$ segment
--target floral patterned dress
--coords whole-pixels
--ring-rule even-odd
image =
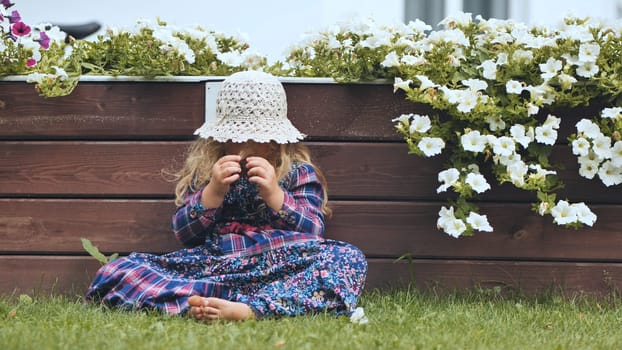
[[[360,250],[350,244],[323,238],[324,223],[321,205],[324,192],[313,166],[297,162],[279,184],[285,192],[284,204],[279,212],[269,208],[261,198],[255,185],[244,177],[232,184],[221,208],[204,209],[200,201],[202,190],[187,195],[183,205],[178,208],[173,218],[173,229],[176,236],[187,248],[163,255],[134,253],[107,264],[99,270],[86,295],[88,300],[101,301],[110,306],[126,308],[154,308],[170,314],[185,314],[189,308],[187,300],[192,294],[247,303],[258,317],[294,315],[325,311],[348,315],[354,310],[364,285],[367,269],[366,259]]]

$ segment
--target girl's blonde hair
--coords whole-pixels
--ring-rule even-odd
[[[225,155],[224,143],[208,139],[199,138],[189,147],[183,168],[174,175],[174,179],[177,183],[175,191],[176,196],[175,203],[178,207],[183,204],[183,199],[187,192],[194,192],[203,187],[208,183],[211,177],[211,170],[216,161],[220,158]],[[301,162],[309,164],[314,168],[323,187],[323,200],[321,209],[325,216],[329,217],[332,215],[332,211],[328,206],[327,184],[324,176],[320,169],[316,166],[312,162],[308,148],[302,143],[277,144],[271,141],[270,146],[271,150],[269,160],[275,168],[276,176],[280,180],[288,173],[291,167],[294,162]]]

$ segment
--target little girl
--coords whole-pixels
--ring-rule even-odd
[[[160,256],[146,253],[134,253],[103,266],[98,272],[87,293],[87,300],[101,300],[107,305],[128,308],[154,308],[170,314],[186,314],[198,320],[241,320],[327,311],[349,315],[355,308],[366,278],[367,264],[362,252],[350,244],[323,238],[324,217],[329,215],[325,180],[318,168],[311,162],[308,149],[298,141],[305,137],[288,121],[286,96],[282,85],[275,77],[262,72],[248,71],[233,74],[224,81],[217,97],[217,116],[196,131],[199,137],[191,147],[183,169],[177,174],[176,201],[178,207],[173,217],[173,230],[176,237],[187,248]]]

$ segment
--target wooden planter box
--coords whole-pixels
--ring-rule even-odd
[[[622,240],[619,197],[615,189],[578,177],[576,160],[566,145],[559,145],[554,158],[566,166],[561,175],[567,186],[562,195],[574,201],[588,201],[599,218],[593,229],[565,230],[529,210],[533,195],[501,186],[487,193],[480,205],[495,228],[495,233],[479,233],[474,237],[454,239],[436,229],[437,214],[446,197],[436,194],[438,170],[442,169],[443,158],[424,159],[407,154],[407,148],[395,131],[391,119],[403,113],[427,113],[429,108],[406,101],[401,93],[393,94],[391,85],[337,85],[325,79],[284,79],[288,97],[290,118],[308,137],[307,142],[328,178],[331,203],[336,215],[326,225],[326,237],[352,242],[366,253],[369,263],[368,288],[415,284],[418,288],[437,287],[445,289],[499,286],[533,292],[561,287],[570,292],[608,293],[622,284]],[[193,132],[210,112],[213,94],[211,78],[207,77],[158,82],[99,79],[83,80],[69,97],[45,99],[36,94],[33,85],[18,81],[0,81],[0,293],[50,291],[82,294],[100,264],[83,251],[79,237],[86,237],[106,253],[140,251],[163,253],[181,248],[171,233],[170,220],[174,210],[172,183],[166,181],[161,170],[179,167]],[[559,139],[563,141],[580,116],[589,115],[586,109],[553,111],[565,124]],[[395,260],[405,254],[412,254],[412,262]]]

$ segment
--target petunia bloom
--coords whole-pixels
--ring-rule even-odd
[[[38,41],[42,48],[46,50],[49,49],[50,43],[50,39],[48,35],[44,32],[40,32],[40,38],[36,41]]]
[[[22,22],[18,22],[12,25],[12,33],[15,35],[20,37],[29,35],[31,31],[31,29],[29,26]]]

